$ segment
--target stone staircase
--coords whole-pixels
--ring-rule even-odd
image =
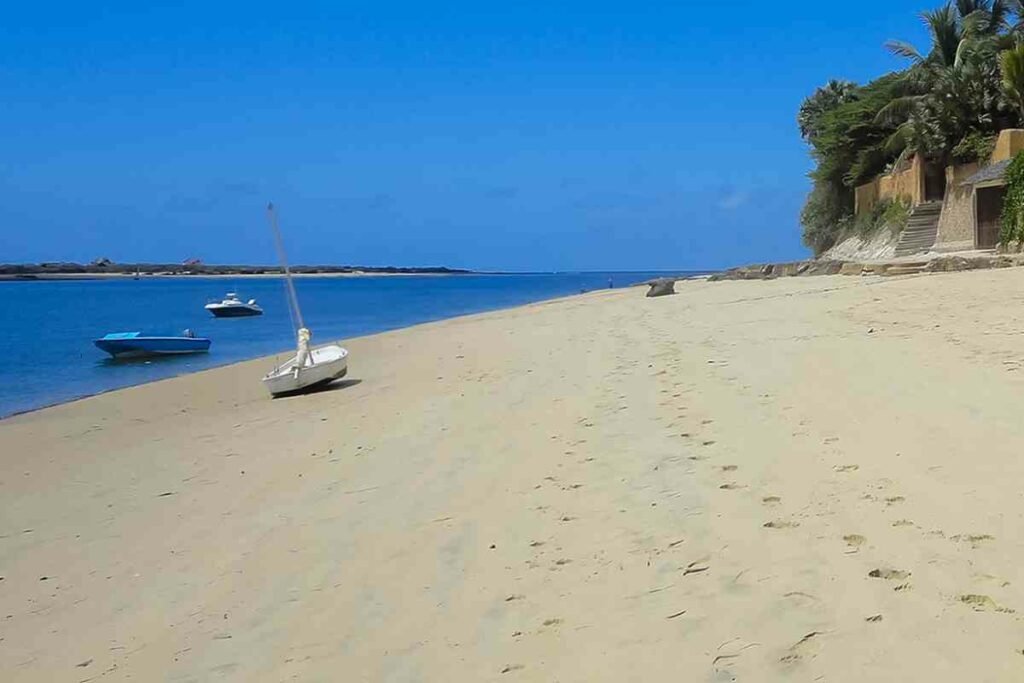
[[[919,204],[912,210],[906,227],[901,234],[895,249],[895,257],[903,256],[929,250],[934,244],[936,239],[938,223],[942,207],[942,201],[932,201]]]

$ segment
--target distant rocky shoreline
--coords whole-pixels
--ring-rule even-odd
[[[838,260],[814,259],[793,262],[752,264],[733,268],[713,274],[707,279],[711,281],[732,280],[764,280],[785,277],[801,277],[821,275],[870,275],[891,276],[933,272],[947,272],[1012,267],[1024,265],[1024,254],[985,254],[968,256],[950,255],[933,255],[916,260],[896,260],[885,262],[870,262]]]
[[[0,264],[0,280],[88,279],[109,277],[156,276],[273,276],[282,274],[282,268],[274,266],[238,265],[215,265],[192,262],[181,264],[155,263],[123,264],[101,259],[88,264],[69,262],[50,262],[34,264]],[[471,274],[474,271],[444,267],[392,267],[317,265],[301,265],[290,267],[294,275],[456,275]]]

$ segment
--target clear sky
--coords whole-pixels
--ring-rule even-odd
[[[7,4],[0,27],[0,262],[59,260],[177,261],[194,256],[211,263],[267,263],[276,260],[262,209],[269,199],[278,204],[292,262],[300,263],[431,265],[510,270],[691,269],[804,257],[797,223],[810,163],[793,121],[801,99],[831,76],[863,81],[900,65],[881,45],[894,37],[928,44],[915,14],[938,0],[832,2],[505,2],[280,2],[27,2]]]

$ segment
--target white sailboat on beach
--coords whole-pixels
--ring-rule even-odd
[[[274,233],[276,246],[284,272],[290,312],[297,339],[296,355],[264,376],[262,381],[273,397],[295,393],[344,377],[347,372],[347,350],[338,345],[333,344],[311,349],[309,345],[311,334],[303,319],[286,257],[275,210],[273,204],[268,204],[267,210],[269,222]]]

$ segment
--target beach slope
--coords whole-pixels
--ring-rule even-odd
[[[646,300],[639,289],[603,292],[427,325],[351,341],[350,375],[344,383],[313,395],[270,401],[258,381],[272,361],[255,361],[128,389],[0,421],[0,681],[166,680],[449,681],[1014,680],[1024,668],[1024,585],[1017,576],[1024,554],[1024,410],[1024,313],[1014,292],[1024,291],[1024,269],[897,278],[815,277],[760,282],[680,283],[677,296]]]

